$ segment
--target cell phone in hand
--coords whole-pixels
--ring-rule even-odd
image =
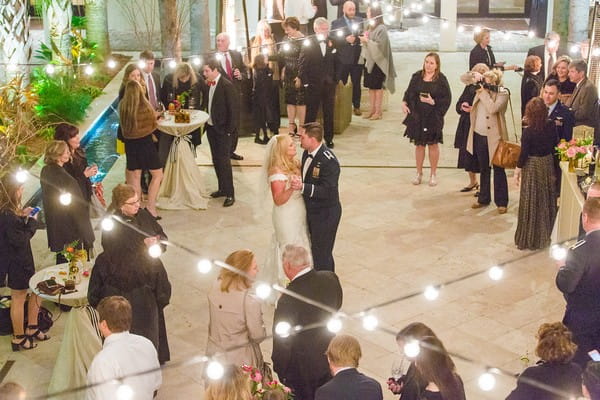
[[[39,207],[34,207],[29,214],[29,217],[33,217],[42,209]]]
[[[429,97],[429,93],[427,92],[420,92],[419,96],[425,98]]]
[[[591,359],[596,362],[600,362],[600,352],[597,350],[591,350],[593,351],[589,351],[588,354]]]

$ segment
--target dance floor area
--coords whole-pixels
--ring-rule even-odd
[[[546,252],[535,254],[517,250],[513,243],[518,207],[518,190],[511,181],[508,214],[499,215],[494,206],[476,210],[469,208],[475,200],[472,193],[458,193],[468,182],[466,174],[454,168],[457,155],[453,148],[454,132],[458,118],[453,106],[463,87],[457,76],[467,69],[468,53],[441,53],[442,69],[452,86],[453,102],[447,118],[437,187],[413,186],[410,182],[414,176],[414,147],[404,138],[400,103],[411,73],[420,69],[425,53],[396,53],[397,88],[381,121],[370,121],[354,116],[351,126],[335,140],[335,152],[341,163],[340,191],[343,213],[334,252],[336,267],[344,292],[343,311],[352,314],[390,300],[421,291],[427,286],[458,280],[441,288],[439,299],[430,302],[420,295],[373,310],[381,325],[395,331],[414,321],[421,321],[432,327],[450,351],[461,356],[453,358],[465,383],[468,399],[495,400],[505,398],[515,384],[515,379],[501,376],[492,392],[482,392],[476,381],[487,365],[517,374],[526,366],[521,359],[526,354],[534,363],[535,334],[540,323],[561,320],[565,302],[553,283],[557,268]],[[264,198],[258,192],[259,167],[264,155],[264,146],[253,143],[253,138],[243,137],[237,151],[245,157],[244,161],[234,162],[235,206],[222,208],[222,199],[211,200],[206,211],[163,211],[161,224],[171,241],[192,249],[206,257],[222,260],[234,250],[248,248],[256,253],[260,265],[265,260],[272,233],[270,213],[257,201]],[[171,248],[162,257],[173,288],[171,303],[165,310],[172,362],[166,364],[158,399],[201,399],[203,391],[200,365],[175,365],[205,351],[209,311],[206,296],[218,273],[216,269],[204,276],[196,270],[197,259],[180,249]],[[24,384],[32,395],[44,394],[51,376],[66,317],[62,315],[51,332],[54,338],[30,352],[10,353],[9,336],[0,337],[0,367],[8,360],[16,360],[6,379]],[[385,384],[398,351],[393,334],[366,331],[356,322],[346,322],[342,330],[359,338],[363,352],[359,370],[375,378],[383,385],[386,399],[394,399]],[[207,141],[202,142],[197,159],[207,193],[216,189],[216,178],[210,162]],[[52,258],[46,249],[46,232],[38,232],[33,240],[34,250],[40,268],[52,264]],[[525,255],[529,256],[506,265],[504,279],[494,282],[485,273],[466,279],[460,278]],[[518,125],[520,76],[508,71],[505,83],[513,92],[513,106]],[[120,159],[106,179],[106,192],[123,179],[124,159]],[[496,58],[521,65],[525,53],[499,53]],[[272,324],[273,307],[266,303],[263,310],[268,332]],[[272,343],[267,339],[262,345],[263,354],[269,361]]]

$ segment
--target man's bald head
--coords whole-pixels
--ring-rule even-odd
[[[356,14],[356,6],[354,2],[349,0],[343,4],[343,11],[345,16],[350,19],[354,18]]]

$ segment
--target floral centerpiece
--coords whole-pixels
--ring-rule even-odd
[[[65,245],[62,251],[58,253],[63,256],[70,264],[72,260],[77,257],[77,247],[79,244],[79,240],[75,240],[75,241]]]
[[[583,166],[584,159],[591,159],[593,144],[593,138],[580,138],[576,139],[574,138],[568,142],[563,138],[555,148],[560,161],[569,161],[569,171],[573,173],[576,166],[584,167]]]
[[[264,383],[262,374],[259,369],[248,365],[243,365],[242,370],[249,376],[251,384],[251,390],[254,400],[262,400],[267,392],[280,392],[282,396],[279,396],[286,400],[294,400],[294,395],[291,389],[276,380]]]
[[[84,249],[77,249],[80,241],[76,240],[64,246],[64,249],[59,253],[67,260],[69,265],[68,280],[72,280],[74,284],[79,284],[81,280],[81,275],[84,265],[87,260],[87,251]]]

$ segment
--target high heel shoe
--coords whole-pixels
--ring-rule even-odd
[[[29,335],[28,336],[38,341],[45,341],[50,339],[50,336],[43,332],[38,328],[38,325],[28,325],[26,330],[33,331],[35,332]]]
[[[11,342],[12,349],[13,353],[21,350],[29,350],[34,348],[38,345],[33,343],[33,338],[29,336],[25,335],[14,335],[13,338],[16,339],[22,339],[19,343]]]
[[[368,119],[371,120],[380,120],[382,119],[382,115],[380,114],[374,114]]]
[[[479,185],[477,182],[471,185],[467,186],[466,186],[459,191],[461,192],[469,192],[473,190],[474,189],[479,189]]]
[[[422,179],[422,173],[417,173],[414,179],[411,181],[413,185],[419,185],[421,183]]]
[[[431,187],[437,186],[436,174],[432,174],[431,173],[430,178],[428,185]]]

